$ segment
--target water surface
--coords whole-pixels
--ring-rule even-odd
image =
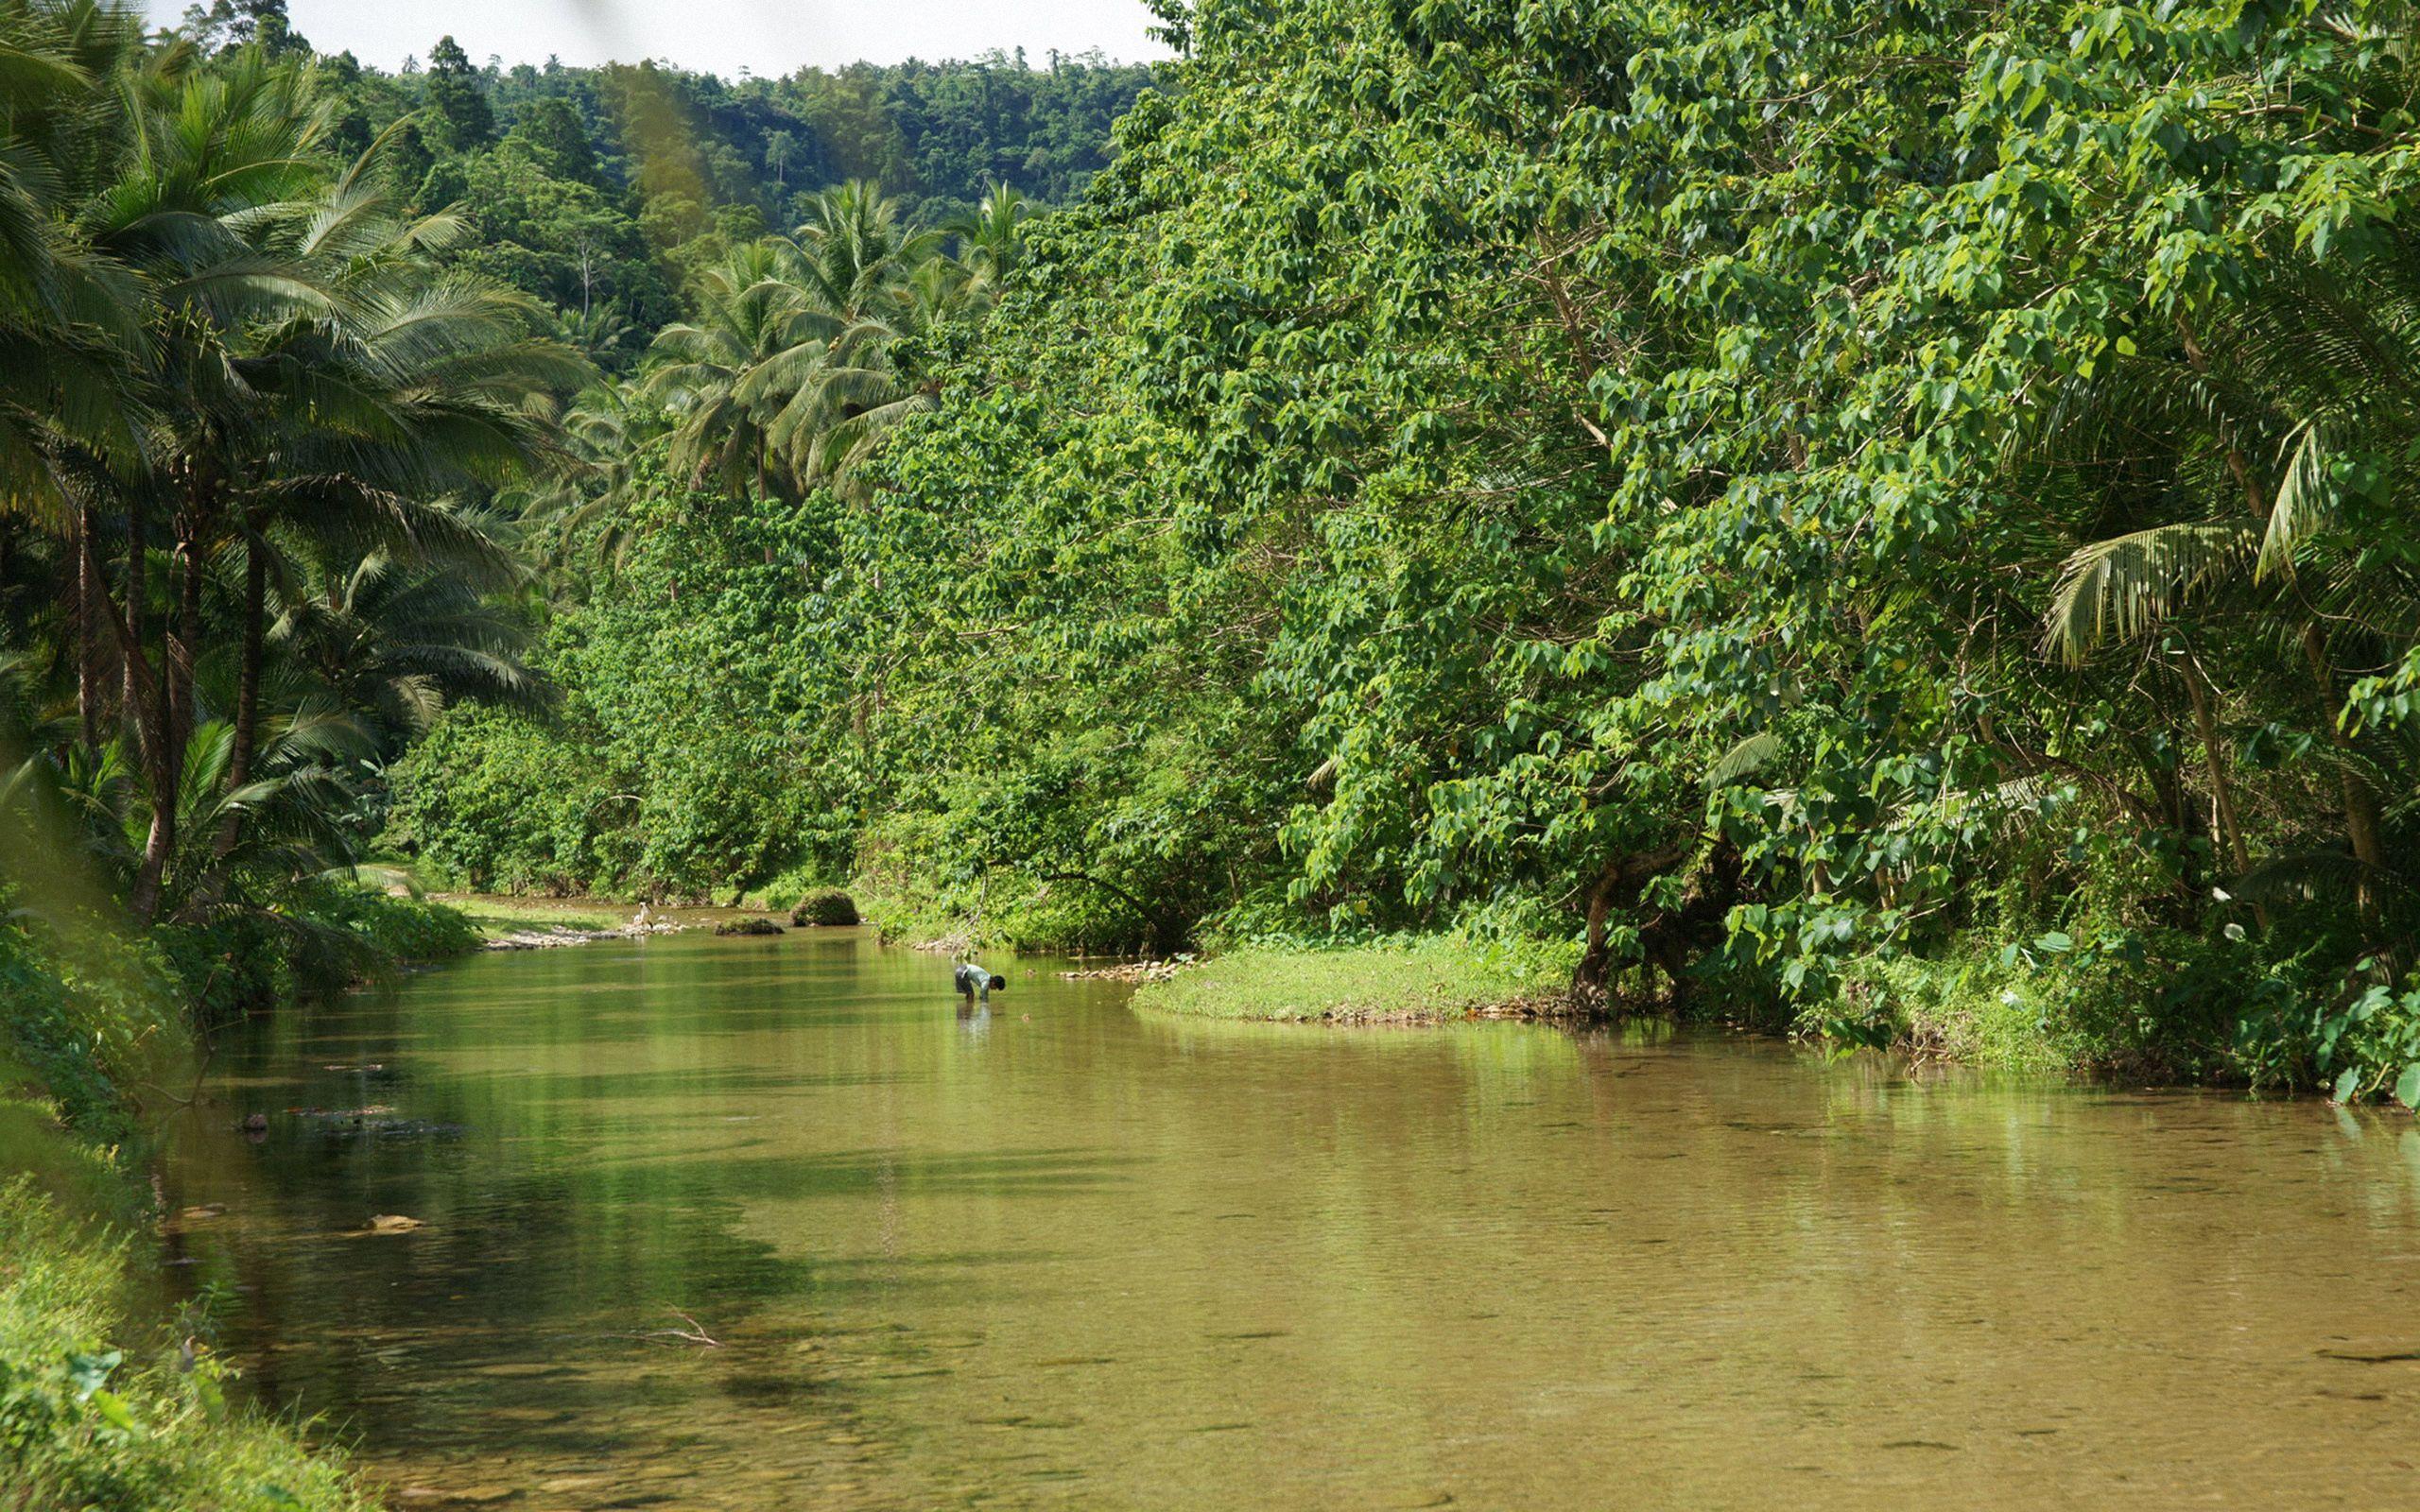
[[[1123,989],[1020,961],[987,1018],[959,1013],[943,962],[838,930],[748,941],[681,936],[483,958],[259,1024],[218,1046],[215,1103],[179,1143],[173,1199],[229,1207],[170,1242],[179,1275],[223,1297],[227,1345],[268,1403],[321,1416],[408,1508],[1418,1508],[2374,1506],[2420,1503],[2420,1138],[2408,1120],[2232,1098],[1933,1078],[1749,1040],[1497,1025],[1358,1031],[1177,1022],[1130,1011]],[[361,1235],[372,1213],[418,1218],[416,1232]],[[256,1143],[229,1126],[255,1108],[272,1122]]]

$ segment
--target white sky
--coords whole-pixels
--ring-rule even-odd
[[[743,67],[760,76],[781,76],[804,65],[968,57],[994,46],[1009,51],[1022,44],[1037,66],[1052,47],[1068,54],[1097,47],[1116,60],[1148,60],[1167,55],[1143,34],[1154,19],[1138,0],[289,0],[294,27],[324,53],[350,49],[365,62],[392,70],[408,54],[424,60],[440,36],[453,34],[475,63],[499,54],[506,63],[542,63],[550,53],[574,65],[654,58],[735,78]],[[143,0],[155,25],[180,19],[189,0]]]

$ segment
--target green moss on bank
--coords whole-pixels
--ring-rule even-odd
[[[1224,1019],[1350,1022],[1441,1022],[1506,1014],[1555,1014],[1564,1010],[1577,949],[1557,944],[1460,941],[1449,937],[1425,937],[1340,948],[1305,949],[1254,947],[1230,953],[1138,989],[1135,1005],[1159,1011]]]

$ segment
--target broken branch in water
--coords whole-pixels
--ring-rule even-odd
[[[675,1309],[669,1313],[688,1326],[684,1329],[667,1328],[627,1334],[622,1336],[646,1340],[666,1339],[712,1348],[721,1348],[721,1342],[712,1337],[693,1316],[683,1311]]]

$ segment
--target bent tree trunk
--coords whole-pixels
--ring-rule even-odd
[[[2340,757],[2340,782],[2346,835],[2353,854],[2364,868],[2374,871],[2385,866],[2381,800],[2376,788],[2349,760],[2354,754],[2353,743],[2338,715],[2334,670],[2327,655],[2325,635],[2316,623],[2306,620],[2301,632],[2301,644],[2314,681],[2322,723]],[[2373,901],[2372,878],[2362,877],[2360,897],[2365,906]]]
[[[1608,1005],[1609,983],[1615,963],[1608,937],[1611,913],[1617,902],[1635,900],[1640,890],[1658,873],[1679,862],[1686,852],[1683,847],[1673,844],[1650,852],[1625,852],[1610,858],[1588,892],[1583,954],[1574,972],[1570,994],[1574,1007],[1592,1014],[1602,1013]]]

